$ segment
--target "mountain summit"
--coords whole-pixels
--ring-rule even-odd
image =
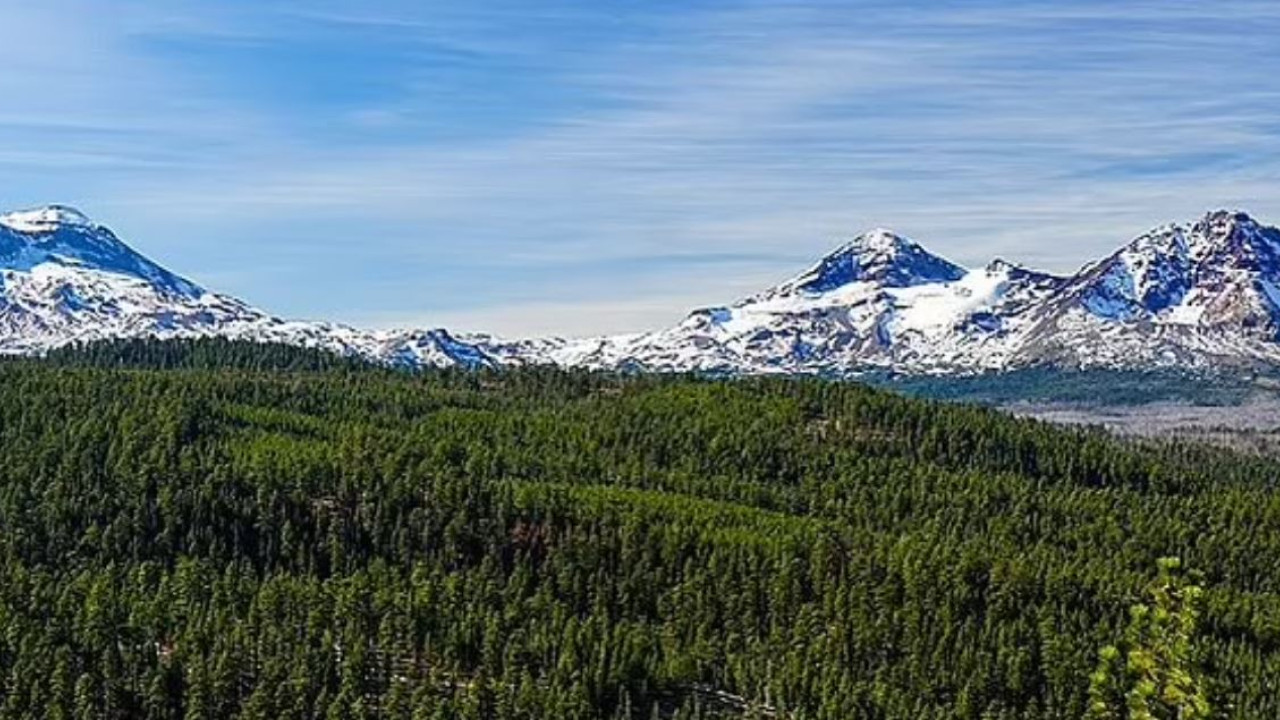
[[[960,279],[965,273],[964,269],[938,256],[931,254],[917,243],[885,229],[876,229],[857,237],[825,257],[814,267],[794,280],[778,288],[780,294],[806,293],[815,294],[827,292],[858,282],[874,282],[884,287],[903,288],[938,282],[952,282]]]
[[[121,241],[108,229],[94,223],[84,214],[68,206],[53,205],[45,207],[0,215],[0,267],[11,271],[28,272],[41,265],[61,266],[69,271],[76,268],[93,271],[103,271],[134,278],[147,284],[160,294],[191,299],[197,298],[205,292],[202,288],[166,270],[138,253]]]
[[[1275,364],[1280,361],[1280,231],[1262,225],[1241,211],[1215,211],[1192,223],[1161,226],[1133,240],[1112,255],[1067,277],[1034,271],[999,259],[976,271],[960,267],[887,230],[874,230],[842,246],[801,276],[732,305],[696,311],[677,327],[661,332],[602,341],[574,360],[595,367],[640,367],[666,371],[771,372],[812,372],[841,375],[876,369],[909,373],[964,374],[1040,365],[1080,368]]]
[[[62,227],[94,227],[94,223],[84,214],[75,208],[63,205],[50,205],[42,207],[6,213],[0,216],[0,224],[15,231],[30,233],[52,232]]]
[[[55,205],[0,215],[0,353],[37,353],[66,344],[109,338],[214,336],[317,347],[390,364],[490,367],[548,363],[603,369],[745,373],[818,373],[842,376],[872,371],[963,375],[1033,366],[1132,368],[1280,364],[1280,232],[1238,211],[1214,211],[1191,223],[1159,226],[1071,276],[1060,276],[997,260],[980,269],[966,269],[889,230],[879,229],[856,236],[792,279],[731,304],[696,310],[675,327],[648,333],[578,340],[548,339],[503,342],[484,335],[450,333],[444,330],[363,331],[340,324],[283,320],[231,296],[210,291],[137,253],[108,229],[71,207]]]
[[[106,228],[70,206],[54,205],[0,215],[0,353],[37,353],[64,345],[110,338],[223,336],[230,338],[318,347],[389,363],[482,366],[499,364],[483,351],[440,330],[389,333],[367,332],[336,324],[285,321],[233,297],[212,292],[140,255]]]

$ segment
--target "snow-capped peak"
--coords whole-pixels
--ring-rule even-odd
[[[864,266],[885,265],[922,252],[927,253],[918,243],[889,229],[880,227],[863,233],[846,242],[834,251],[828,254],[827,259],[838,257],[857,257]]]
[[[1189,253],[1194,261],[1201,262],[1215,258],[1233,257],[1237,260],[1248,261],[1254,260],[1275,261],[1280,254],[1280,233],[1274,228],[1264,227],[1246,213],[1238,211],[1219,210],[1209,213],[1192,225],[1188,232]]]
[[[1148,368],[1157,366],[1266,363],[1280,366],[1280,232],[1238,211],[1214,211],[1194,223],[1163,225],[1143,234],[1104,259],[1066,277],[1040,272],[1001,259],[971,273],[926,251],[919,245],[888,230],[876,229],[848,241],[797,278],[734,305],[696,313],[680,325],[663,332],[598,341],[587,351],[570,355],[573,363],[606,368],[633,367],[686,371],[855,374],[875,367],[908,373],[962,374],[1043,364],[1074,367]]]
[[[916,245],[913,241],[899,235],[891,229],[881,227],[877,227],[859,235],[847,243],[845,247],[857,248],[864,252],[897,252],[904,248]]]
[[[0,215],[0,224],[15,231],[25,233],[41,233],[52,232],[63,226],[90,228],[98,227],[90,218],[80,211],[72,207],[54,204],[46,206],[11,212]]]
[[[42,266],[56,266],[124,276],[143,281],[160,293],[198,298],[205,292],[199,286],[163,268],[135,251],[114,235],[111,230],[92,221],[83,213],[68,206],[51,205],[45,207],[0,215],[0,271],[29,273]]]
[[[938,256],[932,254],[915,242],[886,229],[878,228],[858,236],[839,247],[806,272],[775,289],[772,295],[811,294],[825,293],[856,282],[873,283],[886,288],[902,288],[937,282],[954,282],[965,276],[966,270]]]
[[[337,324],[282,320],[233,297],[207,290],[151,261],[80,211],[62,204],[0,214],[0,354],[35,354],[73,343],[122,338],[183,338],[212,336],[322,348],[389,364],[483,367],[520,364],[529,353],[555,347],[555,342],[504,344],[491,339],[451,335],[444,331],[364,331]]]
[[[880,227],[851,238],[794,279],[734,303],[695,311],[679,324],[662,331],[570,341],[556,338],[510,342],[441,330],[365,331],[333,323],[284,321],[228,296],[204,290],[134,251],[111,232],[70,207],[55,205],[0,215],[0,353],[38,353],[73,342],[122,337],[222,337],[320,347],[389,364],[497,367],[546,363],[600,369],[639,369],[728,373],[819,373],[845,376],[876,368],[906,373],[964,374],[1046,364],[1077,367],[1149,368],[1154,366],[1265,363],[1280,366],[1280,232],[1236,211],[1213,211],[1194,223],[1158,227],[1068,278],[1045,273],[1000,259],[972,272],[931,253],[912,240]]]
[[[1198,221],[1194,224],[1193,228],[1217,234],[1230,234],[1236,227],[1256,227],[1260,225],[1246,212],[1234,209],[1216,209],[1208,212]]]

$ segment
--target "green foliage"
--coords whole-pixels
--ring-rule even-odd
[[[41,361],[0,362],[0,718],[514,718],[1077,719],[1085,714],[1096,649],[1122,635],[1127,619],[1115,610],[1142,591],[1155,558],[1172,553],[1205,570],[1195,646],[1217,706],[1241,718],[1280,718],[1280,575],[1278,464],[1206,448],[1121,442],[1091,430],[1057,428],[980,409],[911,400],[850,383],[773,379],[732,382],[653,376],[622,377],[536,368],[514,372],[393,372],[280,348],[215,342],[103,345]],[[1160,663],[1185,660],[1169,624],[1145,618],[1135,640]],[[1165,598],[1173,618],[1191,599],[1172,584]]]
[[[1179,402],[1200,405],[1236,406],[1262,394],[1275,395],[1274,377],[1243,377],[1238,373],[1188,372],[1170,369],[1146,371],[1118,370],[1062,370],[1051,368],[1029,368],[1021,370],[964,377],[871,377],[868,382],[915,396],[996,405],[1007,405],[1022,402],[1063,403],[1110,406],[1136,405],[1159,402]]]
[[[220,338],[176,339],[159,342],[142,339],[118,339],[64,347],[50,351],[44,359],[45,363],[69,366],[109,368],[142,367],[153,369],[231,369],[293,371],[345,370],[374,370],[373,366],[356,358],[341,357],[325,350],[301,348],[293,345],[239,342]]]
[[[1150,603],[1132,606],[1123,650],[1111,645],[1101,650],[1098,668],[1091,677],[1089,710],[1086,715],[1087,720],[1195,720],[1211,717],[1211,709],[1198,664],[1194,643],[1203,589],[1198,585],[1187,582],[1181,573],[1181,561],[1177,558],[1162,558],[1158,561],[1159,577],[1149,589]]]

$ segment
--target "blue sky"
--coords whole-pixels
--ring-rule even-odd
[[[863,2],[852,0],[383,0],[379,2],[236,0],[0,0],[5,34],[0,60],[0,203],[11,208],[57,201],[79,207],[169,268],[281,314],[375,326],[445,326],[513,335],[637,330],[676,322],[691,306],[725,302],[797,273],[844,238],[875,225],[893,227],[958,262],[979,266],[996,255],[1053,270],[1071,270],[1155,224],[1193,218],[1213,207],[1239,207],[1280,223],[1280,3],[1247,1]]]

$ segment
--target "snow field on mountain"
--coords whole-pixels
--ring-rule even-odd
[[[1040,273],[999,260],[977,271],[965,269],[888,230],[878,229],[851,239],[794,278],[728,305],[696,310],[674,327],[652,332],[582,339],[545,338],[507,341],[481,334],[451,333],[443,329],[367,331],[339,324],[281,319],[233,297],[209,291],[136,253],[107,229],[66,205],[0,214],[0,353],[37,353],[71,343],[118,337],[221,337],[301,345],[401,366],[505,367],[544,364],[614,370],[695,371],[729,374],[791,374],[854,375],[872,369],[931,374],[968,374],[1034,366],[1135,368],[1280,363],[1280,233],[1241,213],[1218,211],[1188,225],[1162,225],[1069,277]]]

